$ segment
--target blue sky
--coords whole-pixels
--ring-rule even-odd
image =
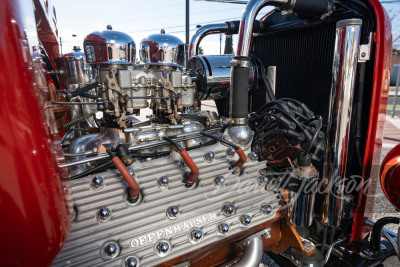
[[[150,0],[146,1],[138,0],[116,0],[112,1],[98,0],[53,0],[57,13],[57,17],[59,33],[63,41],[63,53],[70,51],[74,45],[82,45],[84,37],[91,32],[99,30],[104,30],[108,24],[112,25],[114,30],[122,31],[132,36],[136,43],[138,45],[143,38],[150,34],[159,33],[160,29],[164,28],[168,34],[175,35],[185,42],[185,0]],[[228,20],[240,19],[245,5],[219,3],[198,1],[191,0],[190,3],[190,36],[192,36],[196,29],[196,25],[200,25],[224,22]],[[219,36],[215,35],[206,37],[202,42],[202,46],[206,54],[219,54]],[[261,11],[261,15],[267,13],[269,9],[266,8]],[[71,37],[75,33],[78,37]],[[224,41],[225,36],[223,35],[222,45]],[[233,40],[236,41],[235,35]]]
[[[138,46],[142,39],[148,35],[155,33],[159,33],[160,29],[165,29],[166,33],[174,35],[185,41],[185,0],[112,0],[52,0],[56,8],[59,33],[63,41],[63,53],[70,51],[75,44],[81,46],[86,35],[94,31],[104,30],[108,24],[112,25],[114,30],[122,31],[132,36]],[[200,25],[223,22],[229,20],[240,19],[245,5],[206,2],[190,0],[190,36],[192,36],[196,29],[196,25]],[[205,54],[219,54],[219,35],[213,35],[205,38],[202,43]],[[393,23],[393,31],[394,35],[400,35],[400,3],[385,5],[391,16],[395,16]],[[264,8],[260,13],[260,15],[266,14],[271,8]],[[234,49],[236,49],[236,36],[234,36]],[[223,45],[225,36],[223,35],[222,43]],[[71,37],[74,33],[77,37]]]

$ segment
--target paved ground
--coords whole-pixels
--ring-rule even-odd
[[[386,116],[386,121],[384,127],[383,147],[382,150],[381,161],[391,149],[395,146],[400,143],[400,118],[396,118],[392,119],[390,116]],[[397,212],[391,203],[387,199],[384,195],[381,188],[380,183],[378,185],[376,198],[375,203],[375,210],[374,215],[372,219],[375,221],[380,218],[390,216],[400,217],[400,212]],[[387,228],[392,231],[397,232],[397,225],[388,225]]]

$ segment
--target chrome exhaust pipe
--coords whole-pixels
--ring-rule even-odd
[[[253,238],[248,241],[249,243],[242,256],[240,260],[231,266],[240,267],[246,266],[247,267],[258,267],[262,259],[263,253],[263,243],[262,236],[258,236]]]
[[[356,69],[358,61],[359,48],[361,31],[362,19],[347,19],[338,22],[336,26],[336,34],[334,56],[333,61],[332,80],[329,116],[327,132],[327,143],[325,155],[323,174],[325,195],[322,214],[322,223],[332,227],[338,227],[341,222],[343,207],[344,184],[346,173],[347,154],[350,131],[356,73]]]
[[[224,33],[224,34],[229,31],[229,27],[227,23],[220,23],[216,24],[211,24],[200,27],[192,37],[189,45],[188,52],[188,58],[198,55],[198,51],[201,40],[208,35],[213,34],[219,34]]]

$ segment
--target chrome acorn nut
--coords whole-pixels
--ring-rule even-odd
[[[102,253],[102,256],[106,258],[114,258],[118,256],[120,251],[119,245],[115,242],[111,241],[113,242],[109,242],[104,245]]]
[[[164,175],[165,176],[161,176],[158,180],[158,185],[161,187],[167,187],[169,184],[169,180],[168,176]]]
[[[170,245],[166,242],[165,241],[161,241],[157,244],[156,249],[160,256],[164,256],[168,253],[170,249]]]
[[[167,216],[171,219],[175,219],[179,214],[179,208],[176,206],[172,206],[168,208],[167,211]]]
[[[225,182],[225,178],[223,176],[219,176],[215,178],[214,182],[216,186],[222,186]]]
[[[214,152],[210,151],[205,154],[204,155],[204,160],[208,163],[212,163],[210,162],[214,161],[215,156]]]
[[[228,157],[234,157],[234,156],[236,153],[235,149],[233,147],[229,147],[225,152]]]
[[[269,205],[262,205],[260,209],[262,211],[260,212],[267,215],[270,214],[272,211],[272,207]]]
[[[103,184],[103,178],[99,176],[94,176],[96,177],[93,177],[91,184],[94,188],[98,188],[102,186]]]
[[[226,234],[229,230],[229,225],[224,223],[221,223],[218,227],[218,229],[219,233],[224,234]]]
[[[227,203],[225,204],[224,204],[222,208],[222,212],[225,214],[223,215],[230,216],[233,214],[234,214],[235,208],[233,204]]]
[[[247,215],[242,215],[240,219],[240,221],[242,225],[247,226],[251,223],[251,217]]]
[[[198,242],[202,239],[203,235],[202,231],[198,229],[194,229],[196,230],[192,230],[190,234],[191,240],[194,242]]]
[[[104,207],[100,209],[97,214],[97,219],[98,217],[99,221],[104,222],[109,220],[111,215],[111,213],[109,209],[105,207]]]
[[[130,257],[126,259],[125,262],[125,267],[137,267],[138,262],[136,258],[134,257]]]

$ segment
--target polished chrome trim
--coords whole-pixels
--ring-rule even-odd
[[[250,52],[251,41],[252,37],[253,25],[257,15],[262,8],[266,6],[273,6],[281,8],[285,8],[287,6],[291,6],[292,0],[250,0],[246,6],[245,10],[242,16],[239,31],[238,47],[236,51],[236,56],[241,56],[248,57]]]
[[[240,266],[253,267],[258,267],[262,259],[263,253],[263,243],[262,238],[261,236],[257,236],[252,238],[248,241],[248,244],[240,260],[234,264],[230,265],[238,267]]]
[[[229,29],[229,27],[227,23],[220,23],[216,24],[210,24],[200,27],[192,37],[189,45],[189,49],[188,52],[189,58],[198,55],[198,51],[201,40],[208,35],[213,34],[217,34],[226,33]]]
[[[80,160],[73,162],[61,164],[58,165],[60,168],[73,166],[95,161],[107,158],[110,156],[106,153],[101,153],[94,157],[91,157],[86,159]],[[127,149],[130,151],[151,148],[169,144],[170,143],[164,140],[159,140],[161,141],[148,142],[141,144],[131,146]],[[174,137],[175,142],[176,141],[182,141],[189,140],[195,138],[202,137],[201,133],[200,135],[200,130],[196,130],[188,133],[177,134],[175,139]],[[212,128],[214,129],[204,131],[204,132],[209,133],[219,132],[223,129],[221,128]]]
[[[334,56],[333,61],[332,79],[331,92],[329,108],[329,116],[327,132],[327,142],[323,173],[325,195],[323,208],[322,221],[325,225],[336,227],[340,225],[341,221],[343,206],[344,181],[346,174],[347,153],[350,134],[351,119],[356,75],[356,70],[358,58],[362,19],[348,19],[337,22]]]

